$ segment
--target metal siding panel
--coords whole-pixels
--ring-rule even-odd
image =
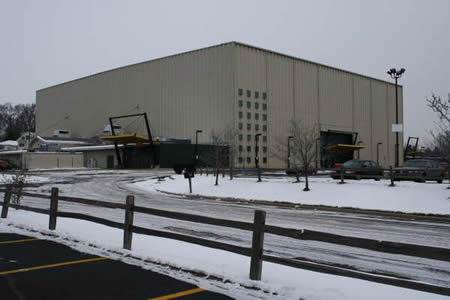
[[[352,103],[352,76],[344,72],[322,67],[319,67],[319,74],[320,96],[319,102],[320,108],[320,121],[321,129],[326,130],[330,129],[333,130],[352,131],[353,126],[352,122],[353,118]]]
[[[106,72],[39,91],[37,95],[37,108],[38,112],[37,131],[43,135],[50,135],[54,129],[61,128],[71,129],[74,137],[91,137],[93,132],[100,132],[107,123],[109,116],[125,114],[138,104],[142,111],[148,112],[154,136],[165,136],[177,138],[194,138],[196,128],[203,129],[205,133],[200,136],[200,142],[209,141],[209,131],[232,125],[233,107],[232,81],[234,69],[232,50],[232,45],[226,45],[130,66]],[[70,119],[62,121],[64,114],[70,114]],[[59,121],[57,125],[49,126]]]
[[[358,134],[358,141],[362,141],[368,147],[360,151],[360,159],[375,159],[373,152],[372,134],[371,113],[371,103],[370,80],[366,78],[360,77],[354,77],[353,81],[354,83],[353,88],[354,86],[354,129]]]

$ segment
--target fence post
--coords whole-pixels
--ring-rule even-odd
[[[12,186],[10,185],[9,184],[6,188],[6,190],[4,196],[3,205],[1,214],[1,218],[7,218],[8,211],[9,205],[11,199],[12,191]]]
[[[393,171],[392,164],[389,169],[390,180],[391,182],[389,186],[392,187],[396,186],[395,185],[394,180]]]
[[[341,166],[340,171],[340,182],[338,182],[338,184],[342,184],[346,183],[344,181],[344,170],[343,166]]]
[[[266,217],[266,212],[261,210],[256,210],[254,214],[253,234],[252,241],[251,257],[250,274],[250,280],[261,280],[262,270],[262,262],[264,238],[264,229]]]
[[[49,230],[55,230],[56,226],[57,215],[58,207],[58,196],[59,192],[58,188],[54,187],[51,190],[50,206],[49,217]]]
[[[134,196],[132,195],[128,195],[126,199],[125,221],[124,226],[124,230],[123,247],[124,249],[131,250],[132,242],[132,230],[134,215]]]

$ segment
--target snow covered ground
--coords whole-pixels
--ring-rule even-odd
[[[310,178],[310,192],[303,192],[304,182],[294,183],[292,178],[275,178],[263,179],[263,182],[257,183],[255,178],[235,178],[232,182],[227,178],[220,178],[218,187],[214,185],[214,176],[197,176],[192,179],[193,193],[204,196],[239,198],[239,199],[290,202],[299,204],[320,205],[339,207],[346,207],[415,213],[438,214],[450,214],[450,192],[447,188],[448,184],[425,183],[407,182],[409,181],[396,182],[396,187],[389,187],[390,181],[384,180],[377,182],[373,180],[346,180],[346,184],[337,184],[338,181],[330,178],[316,177]],[[185,194],[189,193],[188,181],[181,175],[174,175],[164,181],[151,180],[134,183],[135,187],[141,190],[167,192]]]
[[[31,175],[33,176],[27,176],[25,180],[27,184],[28,183],[41,183],[48,182],[48,177],[38,176]],[[12,174],[0,174],[0,184],[6,184],[11,183],[14,177],[14,175]]]
[[[354,279],[324,274],[267,263],[263,264],[263,277],[261,282],[250,281],[248,277],[249,267],[249,258],[223,251],[172,240],[135,234],[133,238],[133,250],[129,251],[121,249],[123,232],[120,230],[85,221],[63,218],[58,218],[57,229],[51,233],[47,231],[48,221],[48,216],[11,209],[7,219],[0,219],[0,232],[11,232],[33,236],[46,239],[52,239],[78,250],[93,254],[105,256],[133,264],[186,281],[196,284],[201,287],[229,295],[238,299],[396,299],[405,299],[409,300],[424,299],[447,299],[447,297],[426,293]],[[173,269],[167,266],[180,267],[185,270],[198,271],[223,279],[222,281],[210,280],[193,275],[187,272]],[[258,287],[265,292],[243,287]],[[43,235],[35,230],[51,235]]]

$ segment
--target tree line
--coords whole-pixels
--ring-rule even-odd
[[[35,109],[36,107],[34,103],[30,104],[18,104],[14,105],[10,103],[6,103],[4,104],[0,104],[0,140],[16,140],[25,132],[35,132]]]

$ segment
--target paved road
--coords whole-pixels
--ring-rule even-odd
[[[231,203],[205,199],[192,200],[174,196],[157,194],[133,190],[130,183],[163,174],[165,171],[140,171],[100,172],[94,176],[95,172],[59,172],[42,174],[50,177],[52,183],[31,189],[38,192],[49,193],[50,186],[58,186],[62,194],[124,203],[126,195],[131,193],[136,195],[136,204],[155,208],[251,222],[255,208],[260,208],[267,211],[267,224],[296,228],[302,228],[352,236],[409,243],[432,246],[450,248],[450,224],[420,222],[390,219],[383,216],[338,212],[284,209],[275,207],[259,207],[254,205]],[[301,241],[267,235],[265,242],[265,251],[269,254],[318,262],[380,274],[408,278],[443,286],[450,287],[450,263],[433,260],[397,255],[310,241]],[[135,223],[140,226],[176,232],[248,247],[251,243],[250,233],[231,229],[172,220],[139,214],[135,214]],[[123,223],[123,212],[118,210],[90,207],[77,204],[61,202],[59,209],[68,211],[83,212],[117,221]],[[25,199],[25,203],[48,208],[48,201],[39,199]]]
[[[52,242],[14,234],[0,233],[0,299],[4,300],[11,299],[157,299],[232,299],[225,296],[207,291],[188,283],[131,265],[116,261],[75,251],[66,246]]]

